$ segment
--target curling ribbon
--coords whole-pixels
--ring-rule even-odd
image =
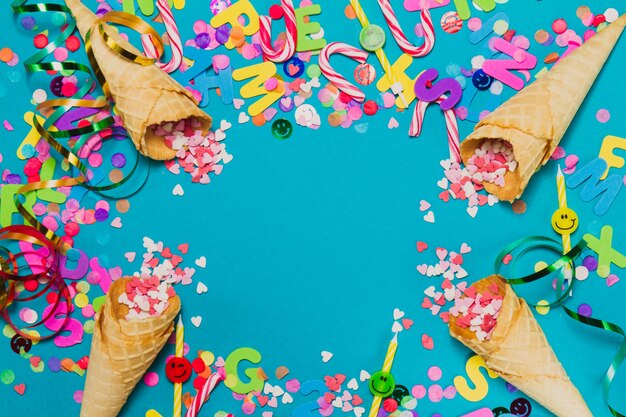
[[[45,58],[53,53],[56,48],[63,45],[76,28],[76,22],[71,16],[71,12],[65,5],[44,3],[26,4],[29,0],[15,0],[12,4],[12,9],[15,14],[56,12],[62,13],[65,23],[59,35],[47,45],[24,62],[25,70],[30,73],[46,71],[77,71],[87,75],[87,79],[72,97],[48,100],[38,105],[37,110],[48,116],[42,125],[34,114],[33,125],[42,138],[66,160],[70,165],[81,173],[76,177],[34,182],[25,185],[19,188],[14,197],[17,210],[24,218],[30,224],[64,254],[70,249],[69,239],[61,238],[31,215],[19,198],[30,192],[45,189],[78,185],[106,196],[103,192],[120,187],[134,174],[141,160],[137,151],[137,157],[131,171],[118,182],[102,186],[96,186],[89,183],[88,170],[77,155],[89,154],[94,139],[102,141],[112,138],[118,138],[126,136],[122,129],[114,125],[115,121],[112,115],[104,113],[109,111],[108,103],[105,98],[92,99],[87,97],[96,87],[89,67],[83,64],[71,61],[59,62],[44,62]],[[79,107],[97,109],[106,116],[101,120],[95,122],[85,118],[79,120],[88,122],[85,126],[66,130],[53,129],[53,125],[70,109]],[[74,137],[79,137],[70,148],[63,145],[56,139],[69,139]],[[153,31],[162,48],[162,41],[156,32],[148,25],[143,23]],[[114,49],[117,45],[108,38],[107,44]],[[125,17],[117,19],[123,24],[130,20]],[[90,61],[96,61],[87,47]],[[98,68],[94,67],[95,75],[101,75]],[[145,183],[146,177],[135,192]],[[111,20],[116,21],[114,15]],[[102,88],[106,91],[106,86]]]
[[[420,11],[420,17],[424,33],[424,43],[418,47],[414,46],[406,37],[401,27],[389,0],[378,0],[378,3],[383,13],[384,17],[395,40],[402,51],[413,57],[423,57],[429,54],[433,48],[435,43],[435,37],[434,28],[431,15],[429,9],[425,8]]]
[[[0,229],[0,241],[26,242],[42,247],[43,255],[41,250],[13,253],[7,247],[0,245],[0,315],[15,332],[25,338],[35,341],[51,338],[62,332],[70,319],[69,312],[72,306],[72,301],[68,288],[59,272],[59,255],[52,242],[36,228],[29,226],[14,225]],[[12,304],[34,300],[52,292],[57,292],[52,307],[48,313],[43,315],[42,319],[35,323],[28,326],[27,329],[32,329],[43,324],[51,318],[57,316],[61,302],[65,302],[64,318],[58,331],[44,337],[32,335],[24,332],[15,325],[10,316],[8,311]],[[40,258],[41,262],[34,265],[19,261],[23,258],[26,262],[26,256]],[[21,296],[15,288],[18,283],[24,287],[23,292],[27,290],[34,294],[27,296]],[[19,272],[30,268],[31,273],[23,274]],[[40,285],[44,286],[40,289]]]
[[[169,62],[165,63],[158,61],[156,63],[161,69],[167,73],[171,73],[177,70],[181,66],[183,56],[182,49],[182,42],[179,31],[169,4],[168,0],[157,0],[156,4],[157,8],[165,26],[170,42],[172,54]],[[141,36],[142,45],[146,55],[150,58],[158,59],[158,53],[155,45],[155,41],[149,33]]]
[[[444,111],[450,156],[451,159],[457,162],[461,163],[460,148],[460,138],[456,116],[453,108]],[[410,124],[409,135],[417,138],[421,133],[425,111],[430,102],[422,100],[418,100],[415,108],[413,117]],[[440,103],[449,97],[442,95],[434,101]]]
[[[334,54],[340,54],[352,59],[360,63],[365,63],[369,54],[365,51],[359,49],[347,44],[338,42],[331,42],[324,47],[320,54],[318,63],[322,72],[330,82],[334,84],[338,89],[351,97],[358,102],[363,102],[365,98],[365,94],[359,89],[344,78],[344,77],[334,70],[329,61],[330,56]]]
[[[295,52],[297,40],[297,31],[295,11],[292,0],[280,0],[286,27],[286,39],[283,47],[279,50],[275,50],[272,45],[271,36],[271,31],[272,19],[268,16],[260,16],[260,32],[261,46],[264,56],[269,60],[273,62],[284,62],[291,58]]]
[[[521,252],[517,255],[517,259],[532,250],[541,249],[548,249],[560,255],[557,260],[543,269],[532,274],[516,278],[506,279],[508,283],[513,285],[529,283],[553,274],[554,272],[559,271],[559,277],[556,284],[557,300],[548,306],[561,306],[566,314],[574,320],[585,325],[608,331],[622,336],[623,340],[604,377],[603,384],[603,398],[611,414],[615,417],[626,417],[611,406],[609,402],[609,394],[612,383],[616,374],[626,358],[626,333],[620,326],[607,321],[591,317],[583,316],[564,305],[565,300],[568,296],[576,280],[574,279],[569,280],[569,284],[565,286],[564,271],[567,266],[573,270],[575,259],[580,256],[587,243],[584,239],[565,255],[561,255],[562,244],[554,239],[538,236],[533,236],[517,240],[510,244],[501,251],[496,258],[495,265],[496,273],[499,273],[505,256],[517,250]],[[510,265],[513,269],[515,261],[511,261]]]

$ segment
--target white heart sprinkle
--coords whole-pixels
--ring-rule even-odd
[[[333,355],[331,352],[325,351],[323,351],[321,352],[322,360],[325,364],[326,363],[330,361],[332,359]]]
[[[202,319],[202,317],[200,316],[195,316],[191,318],[191,320],[192,324],[197,328],[201,325]]]
[[[172,191],[172,194],[175,196],[182,196],[184,195],[184,191],[181,185],[179,184],[177,184]]]
[[[208,290],[207,286],[203,283],[202,282],[198,282],[196,290],[197,292],[197,294],[202,294],[207,292]]]
[[[195,263],[198,267],[205,268],[206,266],[206,257],[204,256],[199,257],[201,258],[196,259]]]
[[[428,222],[429,223],[435,223],[435,217],[433,211],[428,211],[423,217],[424,221]]]

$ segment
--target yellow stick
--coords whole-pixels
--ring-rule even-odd
[[[565,184],[564,176],[561,170],[560,166],[558,166],[558,170],[556,178],[558,194],[559,206],[560,209],[567,209],[567,200]],[[568,233],[562,235],[563,251],[565,254],[571,250],[571,241],[570,234]]]
[[[397,332],[390,342],[385,358],[383,366],[382,371],[386,372],[390,372],[393,364],[393,362],[398,345],[397,338]],[[376,417],[378,413],[382,399],[382,397],[375,395],[370,410],[369,417]]]
[[[184,356],[184,326],[182,322],[182,316],[180,316],[176,327],[176,335],[175,356],[181,358]],[[174,383],[174,400],[173,417],[182,417],[182,383]]]

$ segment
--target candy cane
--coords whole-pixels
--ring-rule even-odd
[[[181,37],[168,2],[168,0],[157,0],[156,4],[160,15],[163,20],[170,42],[172,50],[172,56],[169,62],[165,63],[159,62],[155,63],[164,71],[170,73],[178,69],[182,62],[182,44]],[[153,42],[152,37],[148,34],[141,37],[142,43],[146,56],[149,58],[157,59],[158,55]]]
[[[332,42],[325,46],[322,50],[319,57],[318,63],[322,72],[330,82],[334,84],[337,88],[359,102],[363,102],[365,98],[365,94],[354,85],[349,82],[332,68],[329,61],[330,55],[337,54],[343,55],[360,63],[365,63],[369,53],[344,43],[336,42]]]
[[[413,57],[423,57],[430,53],[434,46],[435,40],[434,28],[429,9],[426,8],[420,11],[420,16],[425,36],[423,45],[419,47],[414,46],[406,37],[400,25],[389,0],[377,0],[386,21],[394,38],[402,51]]]
[[[281,50],[274,50],[271,39],[271,31],[272,19],[268,16],[260,16],[260,32],[261,46],[264,56],[269,60],[273,62],[283,62],[289,59],[294,55],[297,41],[297,30],[295,12],[294,6],[292,0],[281,0],[281,5],[284,12],[284,17],[286,28],[286,41]]]
[[[195,397],[186,414],[185,417],[196,417],[202,406],[209,398],[211,393],[217,384],[224,379],[224,375],[216,372],[211,374],[204,384],[201,389]]]
[[[444,110],[450,155],[451,159],[461,163],[460,150],[460,138],[456,116],[452,107],[450,110]],[[423,124],[424,115],[427,107],[430,103],[426,101],[418,100],[411,123],[409,133],[410,136],[416,137],[420,135]],[[446,95],[442,95],[434,102],[440,103],[448,97]]]

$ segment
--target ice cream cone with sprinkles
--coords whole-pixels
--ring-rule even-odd
[[[143,279],[135,278],[120,278],[112,284],[106,297],[106,301],[96,318],[80,417],[116,417],[119,413],[133,389],[152,363],[167,341],[174,328],[174,319],[180,310],[180,299],[167,284],[159,282],[158,278]]]
[[[491,180],[480,180],[488,192],[497,196],[500,200],[513,201],[521,196],[528,184],[530,179],[549,159],[560,142],[623,31],[626,24],[626,15],[623,15],[588,40],[581,46],[560,60],[551,70],[523,89],[478,123],[471,134],[461,143],[461,158],[466,165],[485,141],[500,141],[512,147],[513,157],[516,169],[503,170],[504,179],[501,183]]]
[[[517,296],[510,285],[499,275],[493,275],[479,281],[466,289],[463,295],[455,300],[455,304],[450,310],[450,334],[483,358],[488,368],[542,405],[558,417],[593,417],[581,395],[568,376],[555,354],[542,330],[525,301]]]
[[[139,56],[143,55],[106,23],[101,24],[105,29],[106,40],[101,31],[99,18],[78,0],[65,0],[73,15],[83,39],[89,34],[91,49],[97,68],[93,68],[94,73],[100,73],[107,85],[102,88],[115,103],[115,107],[136,147],[142,154],[156,160],[165,160],[175,158],[177,151],[168,147],[163,137],[156,135],[151,127],[167,123],[174,123],[193,118],[199,122],[202,133],[206,135],[211,127],[212,119],[198,107],[193,95],[171,77],[155,65],[143,65],[126,58],[111,48],[109,44],[114,43]]]

